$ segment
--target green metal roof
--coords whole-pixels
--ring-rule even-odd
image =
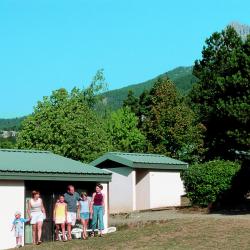
[[[109,172],[96,168],[91,165],[82,163],[47,151],[25,150],[20,150],[0,149],[0,178],[7,179],[7,176],[11,176],[15,179],[22,179],[31,178],[32,176],[42,180],[43,176],[46,179],[50,179],[65,180],[65,178],[79,180],[83,178],[91,180],[96,179],[111,180],[111,175]]]
[[[156,154],[152,154],[132,153],[114,152],[110,152],[105,154],[99,158],[89,163],[96,167],[100,167],[111,168],[112,166],[113,165],[109,162],[112,161],[132,168],[136,168],[159,169],[186,169],[188,166],[188,164],[184,162],[162,155]]]

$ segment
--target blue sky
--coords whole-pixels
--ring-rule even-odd
[[[196,0],[178,0],[172,1],[162,0],[37,0],[0,0],[0,7],[0,118],[7,118],[25,115],[31,113],[38,100],[41,100],[43,96],[50,95],[52,90],[64,87],[69,90],[76,86],[81,88],[88,85],[97,70],[103,67],[110,89],[118,88],[131,84],[141,82],[178,66],[188,66],[193,64],[194,60],[200,58],[205,39],[210,36],[212,32],[222,30],[229,22],[236,21],[245,24],[250,24],[250,0],[212,0],[208,1]]]

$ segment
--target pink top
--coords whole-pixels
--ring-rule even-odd
[[[104,205],[103,204],[103,194],[101,193],[96,193],[94,198],[94,202],[93,205],[98,206]]]

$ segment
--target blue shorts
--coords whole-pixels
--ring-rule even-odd
[[[80,217],[81,219],[88,220],[90,216],[90,213],[88,212],[83,212],[85,213],[80,213]]]

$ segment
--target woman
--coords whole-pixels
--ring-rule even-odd
[[[104,195],[102,192],[103,187],[101,184],[97,184],[96,187],[96,191],[97,192],[93,193],[91,205],[92,224],[92,236],[94,236],[94,231],[96,228],[98,223],[99,235],[101,238],[103,235],[104,225],[103,220],[103,216],[105,212],[105,206],[104,199],[105,201]]]
[[[46,218],[45,211],[42,199],[40,197],[40,192],[36,191],[32,191],[32,197],[29,202],[28,205],[28,215],[30,219],[30,223],[32,226],[32,232],[33,244],[41,245],[41,240],[42,230],[43,220]]]

